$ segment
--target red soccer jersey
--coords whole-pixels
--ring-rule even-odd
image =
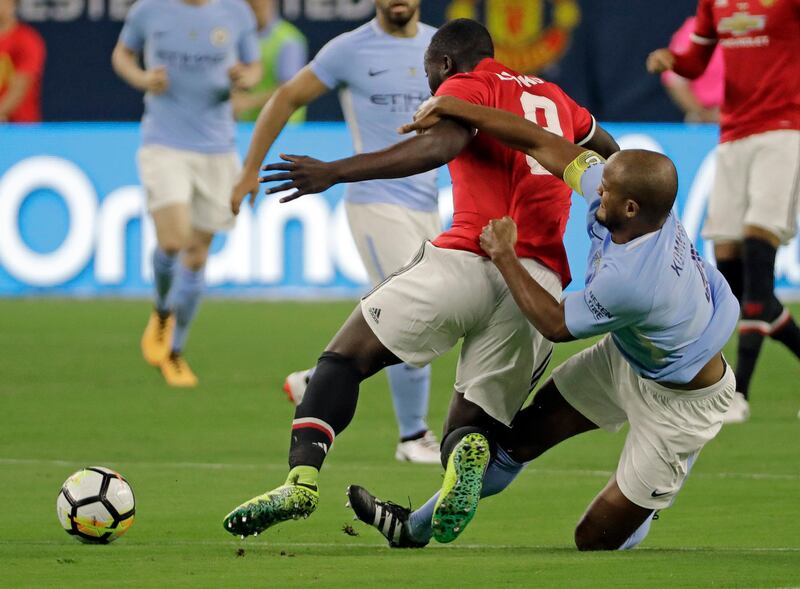
[[[563,238],[571,204],[571,190],[559,179],[553,176],[531,157],[507,147],[486,134],[478,133],[458,156],[448,164],[453,184],[454,202],[453,225],[433,242],[438,247],[464,250],[486,256],[479,244],[479,235],[489,220],[511,215],[518,227],[517,256],[535,259],[559,274],[565,287],[571,279]],[[492,59],[483,59],[472,73],[454,75],[442,84],[436,94],[453,96],[475,104],[502,109],[524,117],[569,140],[582,143],[590,139],[595,127],[594,119],[587,110],[579,106],[556,85],[532,76],[521,75]]]
[[[800,0],[700,0],[693,41],[699,45],[718,43],[722,48],[725,66],[725,97],[721,112],[721,141],[731,141],[755,134],[778,129],[800,129]]]
[[[4,34],[0,34],[0,98],[4,95],[13,76],[22,73],[29,75],[32,81],[31,85],[23,99],[14,111],[10,113],[8,120],[12,122],[37,122],[41,120],[40,104],[41,82],[46,52],[44,41],[36,30],[26,24],[18,24]]]

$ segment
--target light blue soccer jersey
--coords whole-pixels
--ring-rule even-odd
[[[420,104],[431,96],[424,69],[424,53],[435,31],[433,27],[420,23],[417,35],[412,38],[397,38],[383,31],[374,19],[361,27],[336,37],[324,46],[311,63],[311,70],[327,87],[340,89],[340,102],[352,137],[355,153],[379,151],[398,142],[397,128],[412,120],[412,115]],[[433,211],[437,209],[436,170],[405,178],[368,181],[346,185],[346,198],[353,203],[391,203],[422,211]]]
[[[639,375],[652,380],[673,383],[688,383],[700,370],[728,341],[738,321],[739,305],[722,275],[700,257],[675,214],[671,213],[660,230],[646,234],[624,244],[613,243],[609,231],[594,218],[601,201],[597,193],[605,163],[595,163],[582,174],[580,188],[589,205],[587,225],[591,246],[584,290],[565,297],[565,316],[567,328],[574,337],[583,338],[610,332],[616,346]]]
[[[138,0],[130,10],[120,35],[121,42],[132,51],[143,52],[146,68],[166,67],[170,87],[161,95],[145,94],[145,111],[142,121],[142,144],[156,144],[205,153],[218,153],[234,151],[235,127],[230,100],[231,84],[227,72],[236,62],[251,63],[260,60],[255,18],[245,0],[210,0],[202,5],[191,5],[179,0]]]

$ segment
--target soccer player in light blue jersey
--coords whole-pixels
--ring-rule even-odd
[[[134,88],[145,92],[145,110],[141,125],[142,145],[138,153],[139,176],[146,192],[148,209],[154,221],[158,245],[152,258],[155,287],[155,304],[140,344],[145,361],[159,367],[168,385],[190,387],[199,381],[182,355],[187,334],[204,289],[204,270],[213,234],[233,228],[234,220],[227,197],[241,167],[234,143],[235,127],[230,99],[232,89],[248,89],[260,80],[261,70],[255,18],[245,0],[138,0],[129,12],[111,59],[116,73]],[[144,68],[139,65],[143,55]]]
[[[640,150],[622,150],[605,162],[603,158],[510,113],[469,104],[450,97],[438,97],[425,104],[408,131],[426,129],[443,117],[452,117],[521,150],[586,198],[589,208],[587,227],[591,243],[585,288],[558,301],[524,270],[514,251],[516,227],[511,218],[493,220],[483,229],[481,244],[503,276],[515,300],[530,322],[552,342],[604,335],[600,341],[558,367],[527,408],[519,412],[509,428],[497,434],[497,446],[490,456],[487,442],[463,441],[473,447],[451,453],[462,457],[461,464],[448,463],[442,491],[415,512],[377,499],[360,487],[350,487],[348,494],[357,517],[377,528],[395,546],[420,547],[432,538],[448,543],[462,533],[474,514],[480,498],[498,493],[509,484],[527,463],[567,438],[599,428],[617,432],[627,421],[630,428],[615,475],[589,506],[575,530],[575,543],[580,550],[632,549],[646,537],[655,511],[671,506],[700,450],[719,432],[735,391],[735,378],[721,351],[737,324],[739,305],[722,275],[699,256],[672,209],[677,191],[677,173],[671,161],[661,154]]]
[[[376,0],[376,17],[361,27],[336,37],[324,46],[311,63],[274,93],[259,115],[240,179],[230,198],[235,213],[249,193],[253,200],[259,189],[258,179],[259,169],[268,151],[293,113],[330,90],[337,90],[356,153],[377,151],[395,144],[397,138],[396,129],[409,121],[420,104],[431,95],[423,65],[424,53],[436,29],[419,22],[419,0]],[[435,170],[410,177],[348,184],[345,194],[345,205],[351,232],[372,284],[378,284],[413,257],[423,242],[435,238],[441,231]],[[418,368],[403,364],[386,368],[399,429],[399,440],[395,454],[397,460],[436,464],[440,461],[438,445],[426,422],[430,383],[430,366]],[[294,404],[301,403],[310,374],[307,369],[287,376],[284,389]]]

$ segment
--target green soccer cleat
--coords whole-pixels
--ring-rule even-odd
[[[442,488],[434,509],[432,520],[433,537],[440,543],[449,543],[457,538],[474,516],[480,499],[484,473],[491,458],[489,441],[483,434],[473,433],[467,435],[457,444],[449,457]]]
[[[319,492],[316,485],[300,483],[298,479],[305,473],[297,472],[301,469],[307,469],[312,467],[297,467],[290,472],[285,484],[271,491],[253,498],[239,506],[226,516],[223,522],[224,529],[232,534],[243,538],[252,535],[257,535],[274,525],[288,520],[306,518],[316,509],[319,499]]]

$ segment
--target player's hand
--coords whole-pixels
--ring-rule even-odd
[[[492,220],[484,227],[480,236],[480,244],[482,248],[493,260],[500,256],[514,252],[514,246],[517,240],[517,226],[510,217],[506,216],[501,219]]]
[[[228,76],[234,89],[239,90],[246,90],[254,86],[258,81],[255,77],[252,68],[240,62],[238,62],[228,69]]]
[[[257,173],[251,174],[243,171],[238,181],[233,187],[230,200],[231,210],[234,215],[238,215],[243,201],[249,194],[251,207],[254,204],[260,188]]]
[[[659,74],[665,71],[673,69],[675,60],[673,53],[668,48],[662,48],[654,51],[649,54],[646,61],[646,67],[648,72],[652,74]]]
[[[398,129],[399,134],[405,134],[413,132],[421,132],[433,126],[441,120],[441,116],[438,114],[437,109],[443,97],[432,97],[421,104],[413,116],[413,122],[405,124]]]
[[[307,194],[320,193],[336,183],[331,170],[330,164],[307,156],[280,154],[280,158],[287,163],[277,163],[266,165],[261,170],[276,173],[263,176],[258,180],[262,183],[286,181],[266,190],[266,194],[273,194],[289,190],[296,189],[293,193],[280,199],[281,203],[289,202]]]
[[[698,110],[687,112],[684,118],[685,122],[690,123],[719,123],[719,109],[713,108],[700,108]]]
[[[149,69],[144,72],[144,90],[149,93],[158,95],[163,93],[169,88],[169,81],[166,68],[161,66],[155,68]]]

